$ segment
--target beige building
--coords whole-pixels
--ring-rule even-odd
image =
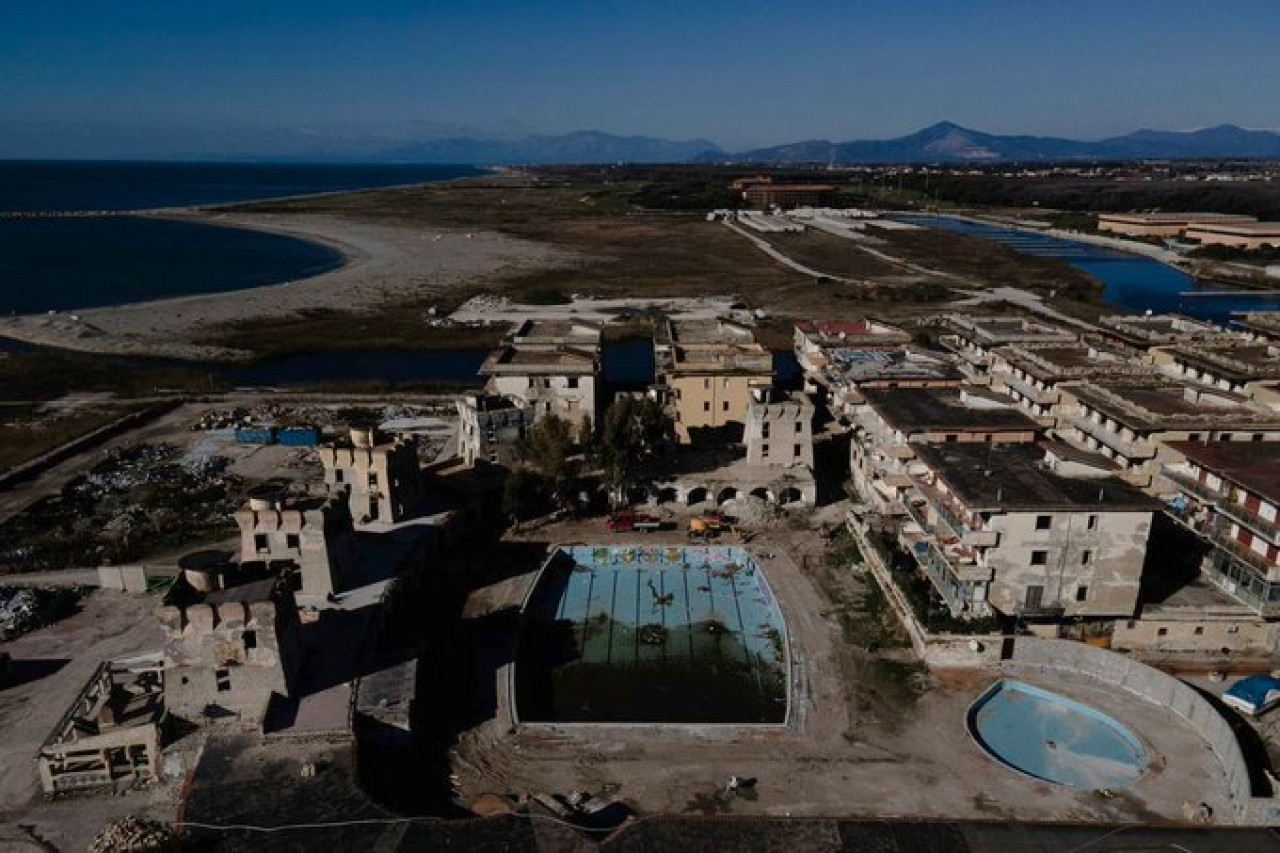
[[[1133,213],[1099,214],[1097,218],[1097,230],[1135,237],[1170,238],[1182,236],[1188,229],[1204,224],[1227,224],[1256,222],[1256,218],[1251,216],[1204,212],[1176,213]]]
[[[924,471],[914,477],[907,505],[911,521],[903,529],[903,541],[952,613],[959,616],[1005,615],[1033,621],[1127,617],[1135,613],[1149,534],[1158,502],[1110,474],[1106,465],[1093,466],[1069,453],[1061,455],[1037,445],[923,445],[916,450]]]
[[[757,401],[749,405],[744,437],[748,465],[764,465],[780,467],[800,467],[812,469],[814,462],[813,431],[814,407],[807,397],[799,393],[772,400],[765,393],[760,393]]]
[[[1010,399],[983,388],[957,389],[871,389],[863,392],[864,402],[856,414],[850,449],[850,466],[853,485],[868,503],[880,511],[897,512],[911,484],[910,475],[918,471],[915,451],[920,445],[961,443],[990,445],[1028,443],[1037,440],[1041,430],[1037,423],[1015,407]]]
[[[302,594],[309,596],[323,597],[344,590],[344,580],[355,565],[355,536],[351,516],[344,496],[334,495],[327,498],[307,497],[288,499],[273,495],[253,497],[234,516],[240,531],[240,560],[242,564],[259,562],[270,566],[272,570],[295,569],[299,574]]]
[[[597,386],[601,369],[601,328],[595,324],[569,320],[527,320],[514,330],[501,345],[490,354],[479,371],[487,378],[486,391],[492,395],[505,396],[531,407],[537,417],[554,414],[577,426],[586,418],[594,425],[598,415]]]
[[[162,659],[150,657],[103,662],[81,689],[75,700],[40,747],[37,762],[42,788],[47,795],[89,789],[139,785],[158,781],[161,775],[160,756],[166,719],[165,684]],[[15,767],[7,767],[6,772],[18,772]]]
[[[1280,222],[1247,222],[1227,223],[1218,222],[1214,223],[1195,223],[1187,227],[1183,236],[1188,240],[1199,242],[1203,246],[1225,246],[1238,249],[1249,250],[1280,247]]]
[[[1280,343],[1280,311],[1265,311],[1263,312],[1254,312],[1234,317],[1235,324],[1241,328],[1241,333],[1253,342]]]
[[[1143,488],[1161,489],[1160,477],[1163,461],[1171,457],[1165,445],[1175,441],[1215,442],[1219,441],[1264,442],[1280,440],[1280,414],[1231,392],[1154,377],[1121,377],[1063,384],[1056,435],[1082,449],[1101,453],[1119,466],[1124,478]]]
[[[720,434],[728,430],[735,441],[740,437],[756,390],[769,390],[773,383],[773,354],[757,342],[750,328],[726,319],[702,320],[667,320],[663,323],[655,337],[655,362],[659,387],[673,416],[677,437],[681,443],[689,443],[699,434]]]
[[[292,697],[301,662],[299,613],[287,577],[272,577],[210,592],[198,591],[181,578],[172,588],[156,614],[164,630],[165,702],[170,712],[195,721],[210,711],[235,714],[248,723],[262,724],[274,697]]]
[[[352,429],[347,440],[323,445],[318,450],[325,472],[324,483],[329,494],[346,494],[351,516],[358,527],[374,523],[394,523],[404,520],[418,510],[423,494],[422,478],[415,445],[401,438],[387,439],[375,429]]]

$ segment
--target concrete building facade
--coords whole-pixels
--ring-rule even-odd
[[[719,433],[727,429],[740,438],[755,391],[772,389],[773,380],[773,354],[757,342],[749,327],[722,318],[713,320],[665,320],[655,336],[655,362],[660,392],[673,416],[678,441],[687,444],[700,432]]]
[[[758,400],[749,405],[744,437],[748,465],[765,465],[781,467],[803,467],[812,469],[814,462],[813,430],[814,406],[803,394],[795,394],[771,401],[766,394],[761,393]]]
[[[334,495],[327,498],[309,497],[286,499],[279,496],[253,496],[234,516],[240,531],[240,560],[242,564],[261,562],[275,569],[289,567],[297,568],[302,594],[323,597],[344,590],[344,579],[355,564],[355,533],[345,495]]]
[[[377,522],[394,523],[411,516],[420,507],[423,489],[416,448],[413,443],[401,438],[387,439],[375,429],[351,429],[348,440],[322,445],[318,451],[324,470],[325,488],[331,494],[346,494],[351,516],[358,527]]]
[[[299,614],[287,577],[263,579],[208,593],[199,592],[179,581],[156,613],[164,632],[165,698],[169,711],[180,716],[198,720],[212,708],[217,713],[234,713],[247,722],[259,724],[265,719],[273,696],[292,697],[301,661]]]
[[[1097,230],[1129,236],[1153,238],[1172,238],[1182,236],[1187,230],[1201,225],[1247,223],[1256,222],[1256,216],[1203,212],[1176,213],[1170,212],[1153,213],[1104,213],[1097,216]]]
[[[519,326],[487,357],[479,372],[487,378],[486,390],[490,395],[505,396],[532,407],[536,417],[554,414],[568,421],[576,428],[586,419],[594,424],[598,416],[597,386],[601,368],[601,327],[580,321],[528,320]]]
[[[535,406],[512,398],[486,394],[470,394],[462,396],[456,403],[459,416],[459,455],[466,465],[473,466],[479,463],[508,466],[514,463],[519,445],[536,419]]]
[[[1004,615],[1031,620],[1057,621],[1068,618],[1101,619],[1132,616],[1136,610],[1147,543],[1157,502],[1101,469],[1092,469],[1034,445],[946,445],[925,445],[916,450],[924,471],[915,477],[907,506],[912,523],[904,527],[903,540],[954,616]]]
[[[1280,247],[1280,222],[1255,222],[1213,222],[1215,223],[1200,222],[1189,225],[1183,233],[1185,239],[1197,242],[1202,246],[1221,246],[1250,251],[1259,249]]]

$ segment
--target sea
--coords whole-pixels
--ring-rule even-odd
[[[337,268],[343,259],[340,253],[326,246],[286,236],[136,215],[145,210],[219,204],[432,182],[482,174],[471,166],[93,162],[69,161],[0,161],[0,314],[63,311],[175,296],[227,291],[295,280]]]

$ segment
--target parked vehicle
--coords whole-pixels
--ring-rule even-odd
[[[606,520],[606,529],[614,533],[637,532],[650,532],[662,530],[662,523],[660,519],[649,515],[630,512],[620,512],[612,515]]]
[[[719,512],[711,512],[689,520],[688,534],[689,538],[715,538],[721,533],[731,529],[731,519]]]
[[[1258,717],[1280,703],[1280,680],[1270,675],[1254,675],[1245,678],[1228,688],[1222,696],[1223,702],[1227,705],[1253,717]]]

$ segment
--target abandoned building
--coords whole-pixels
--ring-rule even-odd
[[[563,418],[576,427],[585,419],[594,423],[597,417],[597,385],[601,370],[601,327],[580,321],[526,320],[507,337],[486,359],[480,369],[480,374],[487,377],[486,393],[510,398],[532,407],[535,418],[550,414]]]
[[[165,699],[169,712],[190,719],[233,714],[250,723],[261,724],[274,697],[292,697],[300,663],[300,618],[288,577],[269,577],[210,592],[198,591],[183,578],[176,581],[156,615],[164,631]]]
[[[352,518],[358,527],[374,523],[395,523],[411,516],[419,509],[423,495],[422,477],[414,444],[402,438],[388,439],[377,430],[352,428],[347,440],[330,443],[319,447],[319,455],[324,467],[324,483],[329,494],[346,493]]]
[[[748,409],[744,438],[747,451],[747,464],[813,468],[813,432],[814,406],[804,394],[772,395],[760,389]]]
[[[770,389],[773,384],[773,354],[756,341],[751,328],[720,317],[713,320],[666,320],[655,335],[654,344],[658,387],[673,417],[677,439],[687,445],[699,433],[719,435],[727,431],[734,440],[740,439],[755,389]]]
[[[473,466],[479,463],[509,466],[515,461],[519,445],[536,418],[534,406],[511,398],[488,394],[469,394],[461,397],[456,403],[459,416],[459,455],[466,465]]]
[[[1115,477],[1112,465],[1098,458],[1096,464],[1071,449],[1025,445],[930,444],[916,448],[921,466],[905,501],[912,523],[903,527],[902,540],[954,615],[1000,615],[1055,621],[1065,618],[1101,619],[1134,616],[1137,607],[1139,588],[1153,516],[1160,506],[1153,498]]]
[[[95,671],[39,750],[37,764],[43,790],[48,794],[121,785],[129,786],[158,780],[160,773],[160,757],[167,713],[163,661],[157,657],[145,657],[104,662]]]
[[[295,570],[299,573],[301,593],[308,596],[324,597],[343,590],[343,579],[355,562],[355,535],[346,495],[332,495],[326,498],[308,496],[288,498],[275,494],[252,496],[235,515],[240,534],[240,560],[243,564],[262,562],[276,570]]]

